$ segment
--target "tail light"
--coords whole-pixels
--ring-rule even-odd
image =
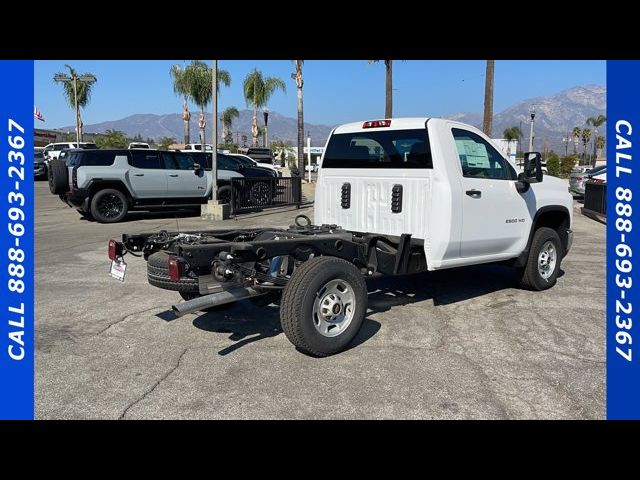
[[[168,272],[170,279],[174,282],[178,282],[181,276],[180,264],[177,257],[172,255],[168,259]]]
[[[371,128],[386,127],[390,127],[391,123],[391,120],[377,120],[375,121],[368,121],[364,122],[362,128]]]
[[[115,260],[123,255],[124,248],[123,244],[112,239],[108,243],[108,256],[110,260]]]

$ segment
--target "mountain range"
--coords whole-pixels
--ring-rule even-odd
[[[504,129],[513,126],[520,126],[523,132],[523,143],[527,145],[529,134],[530,105],[535,105],[536,114],[535,118],[534,149],[543,150],[545,146],[558,152],[565,152],[562,138],[576,126],[583,128],[588,117],[606,113],[606,87],[599,85],[588,85],[570,88],[551,96],[531,98],[521,101],[494,115],[492,138],[500,138]],[[157,139],[164,136],[172,137],[181,142],[183,135],[183,123],[180,112],[166,115],[148,114],[136,114],[117,120],[85,125],[85,133],[103,133],[108,129],[119,130],[130,136],[140,135],[144,138]],[[269,140],[287,140],[295,145],[297,137],[297,119],[288,117],[273,111],[269,115]],[[234,141],[237,133],[242,143],[242,135],[247,135],[247,142],[251,141],[251,128],[252,110],[240,110],[240,117],[233,122]],[[323,146],[333,126],[305,123],[305,135],[309,132],[314,146]],[[482,128],[482,112],[463,112],[450,115],[446,117]],[[198,112],[192,112],[191,127],[191,142],[198,142]],[[604,135],[605,127],[601,126],[598,135]],[[263,125],[262,113],[259,113],[259,125]],[[64,127],[63,130],[72,131],[75,127]],[[573,151],[573,143],[568,148],[569,152]],[[207,119],[209,124],[211,115],[207,112]],[[209,125],[206,134],[211,134]],[[220,123],[218,127],[221,133]]]

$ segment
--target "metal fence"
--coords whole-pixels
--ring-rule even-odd
[[[584,209],[603,215],[606,215],[606,183],[596,183],[588,182],[585,184],[584,205]]]
[[[295,205],[299,208],[302,201],[301,177],[259,177],[247,178],[231,178],[231,214],[234,215],[241,213],[259,210],[267,208]]]

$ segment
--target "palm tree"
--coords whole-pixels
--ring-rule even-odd
[[[163,136],[165,137],[160,137],[157,142],[159,150],[167,150],[169,146],[176,143],[176,139],[172,137],[171,137]]]
[[[200,131],[200,142],[204,147],[206,138],[205,135],[206,122],[204,110],[212,98],[212,70],[210,66],[199,60],[194,60],[185,69],[187,86],[189,86],[189,96],[200,109],[199,127]],[[228,87],[231,83],[231,78],[229,72],[225,70],[217,69],[217,90],[219,95],[220,90],[219,88],[221,83]]]
[[[393,76],[392,74],[393,60],[384,60],[386,73],[385,101],[385,118],[392,118],[392,90],[393,92],[392,84]],[[370,64],[379,62],[381,60],[368,60],[369,65]]]
[[[62,82],[63,88],[63,93],[66,101],[75,111],[76,107],[76,123],[78,130],[78,135],[81,142],[83,139],[83,125],[80,112],[80,109],[86,107],[90,101],[91,97],[92,88],[96,81],[75,81],[75,92],[74,90],[74,81],[66,81]],[[69,70],[69,75],[71,78],[84,77],[91,77],[96,78],[94,74],[87,72],[80,75],[69,65],[65,63],[65,67]],[[54,76],[54,83],[57,76],[66,76],[66,72],[57,72]]]
[[[279,156],[283,167],[285,162],[286,157],[289,153],[293,151],[292,146],[290,141],[279,140],[275,140],[271,143],[271,147],[275,156]]]
[[[510,145],[512,141],[516,141],[516,142],[520,140],[522,136],[522,132],[518,126],[513,126],[505,129],[503,133],[504,140],[507,140],[509,152],[510,150]]]
[[[483,132],[490,137],[492,134],[493,106],[494,86],[494,66],[495,60],[486,60],[486,67],[485,89],[484,106]]]
[[[572,131],[572,135],[574,142],[574,155],[577,155],[577,149],[582,133],[581,129],[578,127],[574,127]]]
[[[190,121],[191,115],[188,106],[188,99],[190,91],[190,87],[188,84],[188,77],[186,73],[186,68],[182,68],[179,64],[174,64],[170,70],[170,75],[173,80],[173,90],[176,95],[183,97],[183,114],[182,116],[184,124],[184,141],[185,145],[190,143]]]
[[[221,120],[223,132],[223,141],[228,144],[233,143],[232,132],[232,124],[234,118],[239,118],[239,112],[237,108],[232,106],[224,110],[221,115]]]
[[[304,129],[303,106],[303,86],[304,82],[303,78],[302,67],[305,60],[294,60],[295,67],[296,71],[290,75],[296,83],[297,91],[297,145],[298,151],[297,158],[298,168],[300,172],[304,172]]]
[[[286,86],[283,80],[277,77],[263,77],[262,72],[255,69],[245,77],[243,84],[244,95],[247,105],[253,106],[252,130],[253,146],[257,146],[259,133],[257,119],[257,109],[266,107],[270,98],[277,89],[286,92]]]
[[[604,136],[597,136],[596,141],[596,147],[598,151],[600,151],[604,150],[606,142],[606,140]]]
[[[584,161],[586,164],[586,151],[587,145],[591,138],[591,130],[587,128],[586,128],[582,130],[581,136],[583,144],[583,155]]]
[[[590,117],[586,120],[586,124],[594,126],[594,131],[593,138],[597,140],[598,134],[598,127],[599,127],[606,122],[606,116],[601,114],[594,117]],[[597,150],[596,143],[594,140],[594,152],[593,163],[594,167],[597,157]]]

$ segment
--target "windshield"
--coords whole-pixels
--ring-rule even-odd
[[[410,130],[363,131],[359,132],[332,135],[327,146],[322,166],[324,168],[432,168],[432,158],[426,129],[414,129]]]
[[[255,164],[253,161],[246,157],[238,155],[234,155],[233,158],[238,160],[242,165],[249,166],[254,166]]]

